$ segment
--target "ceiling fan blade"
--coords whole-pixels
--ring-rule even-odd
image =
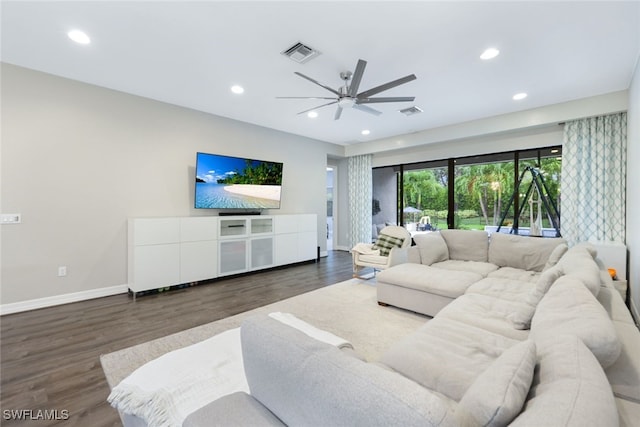
[[[354,104],[353,107],[353,108],[372,114],[378,116],[382,114],[383,113],[379,111],[365,105],[358,104]]]
[[[306,113],[310,111],[316,110],[323,107],[334,104],[338,103],[338,100],[336,100],[329,103],[324,104],[319,106],[302,111],[296,114],[299,115]]]
[[[368,90],[360,93],[357,96],[358,99],[368,98],[372,95],[385,91],[394,87],[398,86],[416,79],[416,75],[412,74],[401,78],[384,84]]]
[[[338,105],[334,118],[334,120],[336,120],[340,119],[341,114],[343,110],[343,108],[339,105]]]
[[[296,71],[295,74],[316,84],[333,93],[339,96],[341,95],[338,91],[317,81],[316,80],[301,73]]]
[[[348,95],[352,97],[356,96],[360,84],[367,62],[361,59],[359,59],[355,70],[351,80],[351,84],[349,87],[349,91]]]
[[[375,103],[398,102],[411,102],[415,100],[415,97],[379,97],[375,98],[364,98],[356,100],[356,104],[365,104]]]
[[[333,100],[336,98],[334,97],[276,97],[276,99],[320,99]]]

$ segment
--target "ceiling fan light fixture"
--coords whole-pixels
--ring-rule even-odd
[[[500,52],[497,48],[492,47],[485,50],[480,56],[481,59],[486,60],[492,59],[498,56]]]

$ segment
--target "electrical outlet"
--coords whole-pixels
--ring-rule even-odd
[[[61,266],[59,267],[58,268],[58,277],[63,277],[67,275],[67,267],[65,266]]]

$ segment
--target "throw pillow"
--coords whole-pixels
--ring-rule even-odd
[[[396,237],[388,235],[383,233],[379,235],[374,245],[373,244],[373,249],[377,249],[380,250],[380,256],[388,256],[392,248],[397,247],[402,247],[404,242],[405,238],[401,237]]]
[[[417,234],[413,238],[419,250],[420,256],[420,262],[425,265],[431,265],[437,262],[447,261],[449,258],[449,254],[447,245],[442,236],[439,232],[429,232],[431,233]]]
[[[520,413],[527,397],[533,378],[536,361],[536,346],[532,340],[525,340],[508,349],[493,362],[484,372],[479,375],[463,396],[458,405],[455,415],[460,425],[469,426],[506,426]]]
[[[520,305],[514,312],[510,313],[507,317],[512,323],[515,329],[524,330],[529,329],[532,317],[539,302],[556,280],[564,274],[562,269],[558,266],[555,266],[545,271],[539,278],[536,284],[536,286],[529,291],[526,297],[524,305]]]
[[[568,250],[568,244],[562,243],[554,248],[549,257],[544,267],[543,272],[551,268],[557,264],[560,259]]]

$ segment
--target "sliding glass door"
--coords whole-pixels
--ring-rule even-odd
[[[473,229],[495,231],[499,226],[503,232],[523,230],[522,234],[527,234],[532,223],[546,230],[554,228],[554,221],[559,227],[559,219],[556,214],[560,206],[561,146],[432,161],[374,168],[372,213],[374,224],[397,223],[403,225],[412,232],[419,232],[446,228]],[[534,173],[545,183],[540,197],[537,190],[527,191],[531,186]],[[521,176],[523,181],[515,192]]]

